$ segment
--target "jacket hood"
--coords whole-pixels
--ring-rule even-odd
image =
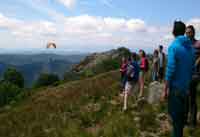
[[[179,36],[175,39],[178,39],[176,40],[182,44],[180,45],[182,45],[187,48],[192,48],[192,42],[189,37],[185,36]]]

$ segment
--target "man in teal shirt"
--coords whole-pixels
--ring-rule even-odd
[[[169,97],[168,98],[168,107],[169,115],[170,115],[172,119],[173,129],[173,137],[183,137],[183,130],[185,121],[185,115],[187,107],[187,97],[189,94],[189,87],[192,77],[192,75],[194,67],[194,61],[195,57],[194,54],[194,50],[192,47],[192,43],[190,39],[188,37],[184,36],[186,27],[184,23],[180,21],[176,21],[174,24],[173,33],[175,39],[169,47],[168,52],[168,60],[166,73],[165,80],[165,87],[163,93],[163,98]]]

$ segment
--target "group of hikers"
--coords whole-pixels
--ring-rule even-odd
[[[187,26],[181,21],[175,21],[172,32],[175,39],[173,41],[169,47],[167,57],[163,51],[163,47],[161,44],[154,52],[152,61],[150,61],[146,54],[144,50],[139,50],[139,54],[133,53],[130,57],[126,58],[123,57],[120,69],[121,75],[122,93],[120,94],[124,97],[123,111],[127,110],[127,105],[128,97],[133,89],[135,91],[135,85],[139,83],[139,92],[137,98],[144,98],[144,89],[145,77],[151,69],[152,77],[152,81],[159,81],[164,83],[163,93],[161,96],[161,101],[168,100],[168,111],[170,116],[172,120],[173,130],[172,137],[183,137],[183,130],[185,125],[189,125],[194,128],[196,127],[197,123],[197,87],[200,80],[200,41],[196,40],[195,35],[195,28],[191,25]],[[150,62],[152,62],[150,70],[150,63]]]
[[[122,88],[121,95],[122,96],[124,97],[124,103],[123,110],[127,110],[127,99],[133,89],[135,89],[135,85],[139,83],[139,96],[135,99],[143,98],[144,96],[144,87],[146,75],[148,74],[150,66],[149,67],[150,62],[144,50],[139,50],[139,58],[138,55],[136,53],[132,53],[132,55],[126,59],[124,56],[122,59],[122,61],[120,69],[121,75]],[[158,49],[155,50],[153,55],[152,68],[152,81],[163,81],[164,75],[164,68],[166,60],[165,54],[163,51],[163,46],[161,45],[159,45]]]

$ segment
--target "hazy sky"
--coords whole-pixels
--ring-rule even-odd
[[[31,49],[36,50],[44,50],[48,41],[54,41],[60,50],[79,51],[98,51],[105,50],[121,46],[125,46],[134,49],[144,48],[147,49],[155,48],[158,44],[164,44],[166,48],[172,39],[171,30],[174,19],[182,20],[188,24],[194,24],[197,30],[199,38],[200,22],[199,8],[200,2],[199,0],[6,0],[2,0],[0,4],[0,49],[21,50]]]

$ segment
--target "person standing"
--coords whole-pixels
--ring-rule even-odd
[[[159,47],[159,55],[158,53],[159,61],[159,79],[161,82],[164,78],[164,74],[165,60],[165,53],[163,51],[163,47],[161,44]]]
[[[121,80],[121,85],[122,87],[121,94],[123,94],[125,89],[125,84],[127,80],[126,74],[128,63],[126,58],[124,57],[122,57],[121,66],[120,66]]]
[[[187,107],[187,98],[191,80],[192,80],[192,76],[194,65],[194,50],[192,47],[192,43],[190,39],[188,37],[184,36],[186,27],[184,23],[180,21],[175,21],[174,23],[173,34],[175,38],[175,39],[170,46],[168,50],[168,59],[167,68],[163,93],[162,98],[163,100],[167,98],[168,96],[168,108],[169,114],[172,120],[173,130],[172,135],[173,133],[173,137],[183,137],[183,132],[185,121],[184,123],[186,109]]]
[[[139,74],[139,70],[140,72],[139,66],[137,61],[137,57],[136,53],[133,53],[131,58],[129,59],[127,69],[126,76],[127,74],[127,80],[125,86],[124,100],[123,111],[126,111],[127,109],[128,101],[128,97],[131,93],[133,90],[137,90],[133,88],[135,88],[135,86],[138,82]]]
[[[144,95],[144,91],[145,77],[149,67],[148,64],[148,59],[146,58],[146,54],[144,50],[140,50],[139,52],[140,58],[140,64],[139,62],[140,66],[139,81],[140,88],[139,97],[140,98],[142,98]]]
[[[152,74],[152,80],[154,81],[158,81],[159,73],[158,75],[159,71],[159,58],[158,53],[159,55],[158,50],[155,50],[153,56],[153,65],[152,69],[153,67]]]
[[[188,105],[189,105],[189,109],[188,110],[190,114],[190,123],[192,127],[196,127],[197,121],[197,87],[200,80],[200,62],[198,62],[198,59],[200,59],[200,44],[197,43],[199,43],[195,38],[195,31],[194,26],[190,25],[186,28],[186,35],[191,39],[193,46],[195,49],[195,58],[196,62],[195,67],[195,72],[193,74],[192,80],[190,88],[190,93]],[[186,115],[186,121],[188,117],[188,111]]]

